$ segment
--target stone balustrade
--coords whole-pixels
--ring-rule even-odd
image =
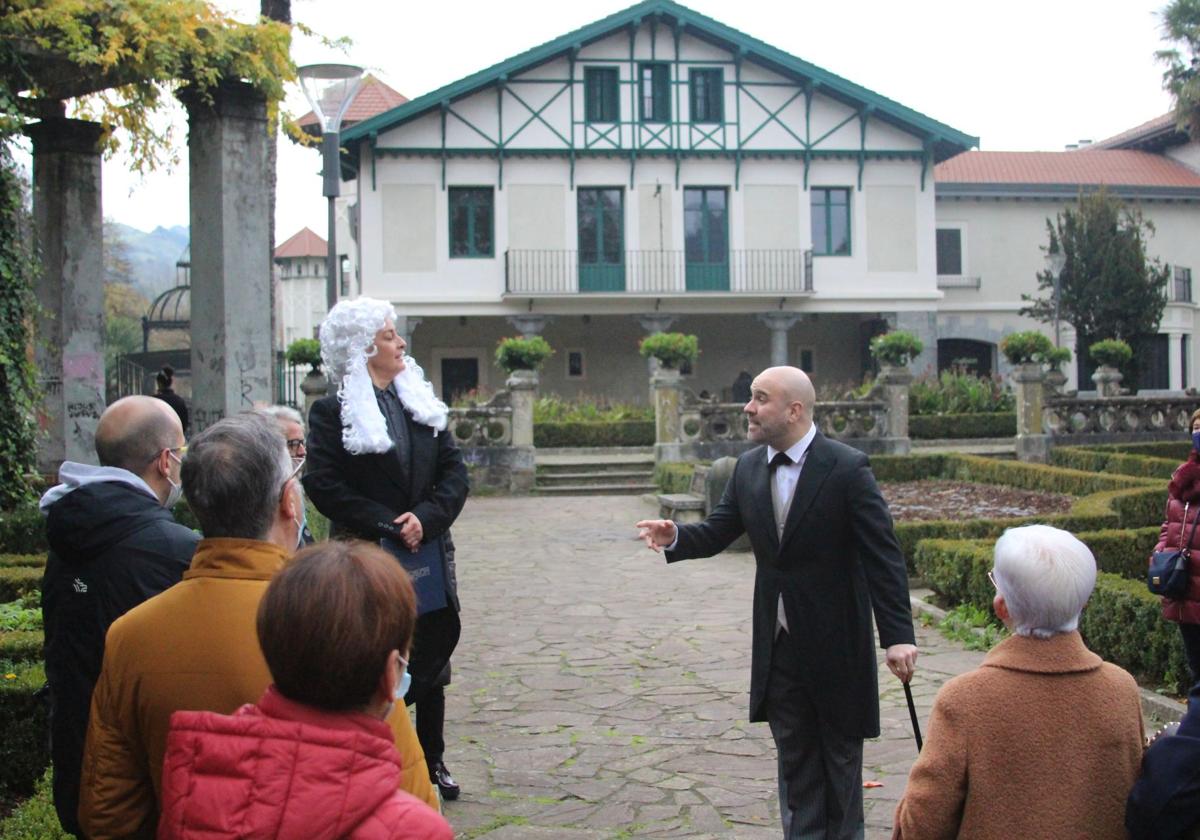
[[[815,418],[821,432],[828,437],[846,442],[864,440],[882,439],[888,437],[889,427],[889,414],[887,402],[880,400],[854,400],[852,401],[839,401],[817,402],[815,410]]]
[[[1088,399],[1057,397],[1046,400],[1043,410],[1043,424],[1045,432],[1056,437],[1077,436],[1111,437],[1119,439],[1135,434],[1148,441],[1156,436],[1173,437],[1184,435],[1189,431],[1189,418],[1198,405],[1196,397],[1156,397],[1122,396]]]
[[[478,406],[466,408],[450,408],[449,429],[459,447],[504,447],[513,445],[513,409],[509,406]]]

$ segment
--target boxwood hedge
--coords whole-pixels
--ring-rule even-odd
[[[653,445],[655,441],[655,425],[653,421],[628,421],[606,422],[566,421],[562,422],[543,422],[534,424],[534,446],[543,448],[566,447],[643,446]]]
[[[911,438],[924,440],[937,439],[992,438],[1016,436],[1016,412],[995,412],[989,413],[915,415],[909,416],[909,434]]]
[[[0,793],[12,796],[27,796],[33,791],[35,783],[49,764],[47,716],[46,705],[40,692],[45,683],[44,666],[39,662],[15,666],[12,671],[0,673],[0,731],[5,734],[0,740]]]
[[[1165,485],[1180,462],[1174,459],[1124,453],[1113,450],[1102,450],[1079,447],[1056,447],[1051,450],[1050,463],[1058,466],[1088,471],[1127,475],[1162,480],[1165,493]]]

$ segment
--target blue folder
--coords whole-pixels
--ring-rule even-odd
[[[422,543],[418,551],[413,553],[400,542],[387,538],[381,538],[380,546],[396,557],[402,566],[408,573],[416,594],[418,615],[447,607],[443,538],[439,537],[429,542]]]

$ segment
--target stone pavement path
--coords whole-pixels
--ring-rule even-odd
[[[636,497],[472,498],[455,528],[464,627],[447,701],[447,763],[464,790],[460,799],[444,809],[459,838],[498,840],[613,840],[630,837],[685,838],[779,838],[774,748],[766,725],[747,723],[753,559],[748,553],[733,553],[669,566],[635,540],[634,521],[657,514],[652,505]],[[882,737],[866,744],[864,777],[884,786],[865,791],[868,838],[889,838],[893,811],[916,753],[901,684],[880,664]],[[917,624],[922,653],[914,688],[923,727],[935,693],[945,679],[973,667],[982,659]]]

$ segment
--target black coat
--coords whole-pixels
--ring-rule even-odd
[[[467,470],[450,431],[436,433],[432,427],[416,422],[408,411],[404,412],[411,444],[408,474],[393,448],[383,453],[349,454],[343,445],[340,406],[337,397],[331,396],[315,401],[308,417],[307,466],[303,482],[306,493],[319,511],[331,520],[331,537],[355,537],[378,543],[382,536],[400,540],[400,528],[392,523],[397,516],[410,511],[421,521],[424,543],[441,538],[445,544],[447,594],[454,611],[458,610],[454,549],[448,530],[463,508],[469,489]],[[458,638],[458,616],[439,615],[442,609],[422,616],[418,623],[411,668],[415,684],[435,684],[447,679],[443,672]]]
[[[1128,797],[1125,822],[1131,840],[1173,840],[1197,837],[1200,824],[1200,683],[1192,688],[1188,701],[1188,710],[1175,734],[1158,738],[1144,754],[1141,774]]]
[[[117,481],[86,484],[53,503],[47,510],[48,556],[42,589],[46,673],[51,692],[51,732],[55,806],[64,827],[78,832],[77,816],[80,769],[92,693],[101,668],[106,632],[113,621],[138,604],[177,583],[189,566],[200,535],[175,521],[171,513],[143,491]]]
[[[865,454],[817,433],[812,441],[794,493],[782,540],[777,539],[765,446],[757,447],[740,456],[720,502],[703,523],[680,526],[677,548],[666,555],[669,562],[719,553],[744,532],[748,533],[756,560],[750,698],[750,721],[767,720],[765,704],[779,597],[782,593],[791,638],[806,668],[822,719],[847,737],[876,737],[879,733],[878,682],[870,619],[873,611],[882,647],[915,642],[904,558],[893,531],[891,516],[877,486]]]

